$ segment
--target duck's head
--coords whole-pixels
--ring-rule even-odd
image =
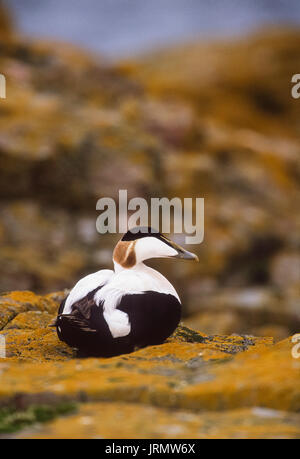
[[[198,256],[186,250],[165,236],[149,227],[137,227],[128,231],[117,244],[114,250],[113,257],[113,261],[124,268],[131,268],[140,263],[148,259],[155,258],[177,258],[198,261]]]

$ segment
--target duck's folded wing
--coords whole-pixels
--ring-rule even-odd
[[[94,346],[94,341],[98,333],[96,329],[91,328],[88,321],[83,317],[73,314],[68,315],[62,315],[58,317],[57,322],[57,333],[60,340],[66,342],[70,347],[81,348],[84,344],[84,347]]]
[[[58,316],[56,326],[59,339],[70,346],[79,350],[86,356],[95,356],[108,357],[122,353],[132,352],[133,347],[128,336],[114,339],[107,323],[103,315],[103,308],[95,303],[94,298],[94,294],[92,291],[91,294],[73,305],[72,314],[62,314]]]
[[[62,314],[64,307],[64,301],[62,304],[59,311],[60,313],[57,318],[56,322],[57,332],[60,339],[73,347],[80,347],[83,340],[86,342],[97,334],[97,327],[92,325],[91,317],[92,311],[96,306],[94,299],[95,292],[99,289],[96,289],[91,292],[85,297],[75,303],[72,307],[72,314]]]
[[[72,307],[72,311],[68,314],[64,314],[65,305],[69,297],[68,295],[61,303],[58,311],[58,315],[54,322],[49,325],[52,327],[54,327],[58,325],[61,316],[65,315],[71,317],[75,314],[77,316],[82,317],[88,320],[91,316],[91,308],[95,305],[94,298],[95,293],[102,287],[98,287],[81,300],[76,302]]]

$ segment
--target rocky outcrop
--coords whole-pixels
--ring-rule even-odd
[[[289,97],[290,79],[299,61],[299,32],[294,30],[268,31],[237,41],[222,43],[197,43],[162,51],[136,60],[115,65],[65,44],[58,46],[43,42],[27,41],[14,34],[9,21],[1,8],[0,15],[2,23],[0,67],[5,69],[10,96],[0,102],[0,202],[0,290],[31,289],[42,293],[70,287],[82,275],[111,265],[111,251],[118,235],[99,236],[95,230],[97,200],[104,196],[116,198],[120,189],[127,189],[130,197],[205,197],[205,240],[197,250],[201,263],[193,265],[164,264],[164,271],[183,294],[186,315],[193,315],[205,332],[266,334],[266,327],[271,327],[277,340],[299,330],[298,248],[299,244],[299,169],[298,162],[299,136],[296,113],[298,102]],[[223,302],[232,319],[220,316],[220,306]],[[251,308],[244,301],[245,296],[252,298]],[[212,329],[210,323],[220,324],[218,329]]]
[[[2,0],[0,2],[0,39],[4,38],[6,40],[10,39],[13,35],[13,31],[10,19],[7,11],[6,8],[4,8]]]
[[[9,406],[20,410],[32,405],[58,404],[68,402],[77,402],[78,413],[43,428],[35,428],[23,435],[37,437],[94,437],[119,438],[136,435],[136,426],[143,417],[148,419],[140,430],[137,436],[185,438],[193,435],[200,438],[204,436],[213,437],[283,437],[294,438],[300,436],[299,424],[300,394],[299,390],[300,362],[291,356],[292,345],[290,338],[274,345],[272,338],[256,338],[249,336],[209,336],[181,325],[174,334],[165,344],[141,349],[133,353],[109,359],[77,359],[73,351],[58,340],[54,329],[50,326],[63,294],[37,296],[29,292],[15,292],[1,296],[1,335],[6,338],[7,358],[0,361],[1,380],[0,393],[0,406]],[[122,417],[134,412],[126,426],[115,427],[112,421],[118,408],[122,411]],[[107,423],[97,421],[100,412],[106,414]],[[235,427],[246,413],[241,430]],[[208,427],[212,420],[216,420],[216,430]],[[151,427],[150,419],[157,416],[157,422]],[[88,433],[85,422],[92,426]],[[80,406],[84,402],[94,403]]]
[[[69,412],[64,402],[76,403],[79,411],[66,419],[58,419],[44,428],[37,428],[20,436],[51,437],[62,436],[179,438],[190,437],[299,438],[299,361],[291,356],[291,335],[299,331],[299,163],[298,102],[290,97],[290,82],[299,62],[300,36],[298,30],[264,31],[245,39],[220,43],[192,43],[115,65],[68,45],[26,40],[16,34],[0,1],[0,68],[4,69],[8,87],[7,98],[0,101],[0,291],[23,290],[0,295],[0,336],[5,338],[7,357],[0,360],[0,432],[13,432],[18,427]],[[114,358],[78,360],[74,351],[59,341],[51,325],[65,291],[47,296],[42,293],[69,288],[84,274],[111,266],[111,251],[119,235],[99,236],[95,230],[97,200],[104,196],[117,198],[119,189],[127,189],[129,197],[205,197],[205,241],[197,248],[200,264],[156,263],[180,291],[184,306],[184,323],[166,343]],[[127,423],[113,423],[117,411]]]
[[[162,408],[137,404],[122,403],[121,410],[119,403],[106,402],[83,405],[77,414],[67,418],[59,419],[42,428],[38,427],[25,434],[25,438],[42,439],[76,439],[80,438],[93,439],[113,438],[124,439],[204,439],[274,439],[281,438],[286,439],[299,438],[299,428],[300,418],[299,414],[282,412],[273,410],[258,408],[236,410],[217,413],[208,412],[197,413],[181,410],[174,410],[170,411]]]

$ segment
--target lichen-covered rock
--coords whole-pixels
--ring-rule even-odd
[[[0,291],[14,290],[18,278],[18,289],[26,289],[31,284],[37,284],[40,290],[52,291],[56,289],[62,289],[67,286],[71,287],[75,279],[80,277],[85,269],[89,272],[97,271],[101,262],[101,252],[104,248],[103,243],[95,231],[95,219],[85,215],[81,216],[66,213],[62,210],[47,207],[29,200],[18,200],[13,203],[2,205],[0,212],[0,257],[1,261],[0,270]]]
[[[6,340],[6,359],[0,359],[0,403],[18,410],[36,404],[51,404],[66,400],[95,403],[80,406],[78,414],[27,435],[46,437],[67,436],[134,437],[143,419],[139,435],[151,438],[218,437],[268,438],[299,437],[300,394],[299,389],[300,361],[292,357],[290,336],[299,330],[299,245],[300,223],[298,210],[300,191],[298,102],[288,97],[290,79],[299,61],[299,31],[267,31],[239,41],[224,43],[197,43],[160,52],[135,61],[113,65],[70,46],[28,41],[15,35],[0,1],[0,65],[9,83],[9,97],[0,103],[0,291],[31,289],[41,292],[70,288],[82,275],[111,266],[111,254],[118,235],[99,236],[95,230],[97,199],[103,196],[117,198],[118,189],[128,189],[129,197],[205,197],[205,241],[198,249],[200,264],[158,263],[184,298],[184,323],[166,343],[110,359],[77,359],[75,351],[59,341],[51,324],[67,291],[44,296],[24,291],[0,294],[0,335]],[[114,422],[117,413],[133,423]],[[146,419],[156,417],[155,425]]]
[[[45,328],[50,324],[51,319],[53,319],[57,316],[52,315],[47,312],[35,311],[29,311],[22,313],[18,314],[15,319],[14,319],[6,325],[5,330],[10,329],[18,329],[24,330],[28,329],[31,330]]]
[[[30,311],[36,311],[49,313],[49,314],[57,312],[57,300],[55,301],[51,295],[46,296],[42,296],[36,295],[31,292],[22,291],[18,292],[4,293],[0,295],[0,331],[6,326],[16,317],[20,317],[21,314]],[[58,295],[54,298],[59,298],[59,293]]]
[[[169,100],[188,100],[200,113],[202,117],[212,120],[212,129],[215,124],[212,117],[223,125],[231,125],[237,128],[246,128],[245,139],[249,139],[250,129],[273,132],[278,134],[295,128],[297,121],[297,104],[285,96],[290,88],[286,86],[294,72],[294,61],[300,57],[299,47],[300,35],[297,29],[279,28],[266,31],[262,30],[254,35],[240,40],[231,40],[219,42],[197,42],[157,51],[143,57],[136,61],[125,61],[121,67],[126,75],[133,75],[156,97]]]
[[[135,404],[106,402],[83,405],[78,413],[66,418],[59,419],[43,427],[35,427],[18,438],[47,439],[147,439],[253,439],[300,439],[300,415],[260,408],[256,408],[237,410],[220,413],[196,413],[180,410],[168,410],[151,406]]]
[[[285,338],[290,334],[297,333],[300,327],[300,311],[298,306],[299,288],[294,285],[294,288],[289,288],[284,291],[282,290],[258,287],[244,288],[220,288],[216,291],[206,292],[201,290],[192,292],[191,296],[198,300],[191,300],[188,307],[189,315],[185,320],[186,325],[203,330],[203,332],[210,334],[220,333],[227,334],[235,333],[237,329],[241,333],[252,334],[258,336],[272,336],[277,340]],[[199,308],[199,302],[198,298],[200,298],[201,308]]]
[[[43,362],[51,360],[68,360],[75,355],[71,348],[58,340],[55,329],[51,326],[56,316],[60,302],[66,294],[62,292],[44,296],[36,295],[30,292],[13,292],[9,294],[4,294],[0,299],[1,334],[6,340],[6,361],[15,360],[22,360],[28,362]],[[172,346],[172,354],[177,359],[177,352],[183,355],[186,351],[188,358],[194,358],[205,343],[205,356],[216,359],[220,356],[226,359],[227,355],[241,352],[258,343],[269,343],[268,339],[263,339],[240,337],[233,337],[228,340],[218,336],[210,337],[201,334],[188,328],[181,326],[168,341]],[[193,343],[198,346],[189,346]],[[183,343],[179,347],[178,343]]]
[[[38,195],[40,200],[61,208],[83,209],[87,212],[93,212],[98,198],[111,192],[115,198],[120,180],[118,171],[122,169],[122,176],[131,195],[145,194],[149,189],[151,180],[158,184],[155,174],[155,166],[151,159],[153,155],[159,159],[163,153],[161,145],[146,129],[128,121],[120,106],[128,100],[139,95],[139,86],[110,67],[105,63],[69,46],[62,44],[58,47],[44,43],[31,43],[16,39],[11,45],[6,47],[0,58],[0,64],[6,71],[5,75],[10,84],[9,96],[1,105],[0,167],[2,172],[2,179],[0,185],[0,198],[34,198]]]
[[[272,261],[271,270],[270,270],[273,283],[278,287],[283,289],[286,288],[291,289],[299,287],[300,273],[300,253],[291,250],[288,252],[280,252]]]
[[[12,32],[11,22],[7,11],[3,4],[2,0],[0,2],[0,40],[4,39],[7,40],[12,36],[13,30]]]
[[[299,289],[294,287],[300,281],[299,262],[300,215],[296,210],[299,197],[299,133],[296,126],[298,104],[286,94],[290,92],[290,81],[295,61],[299,59],[300,31],[284,29],[264,31],[244,39],[225,42],[192,43],[155,52],[139,59],[125,62],[120,67],[125,75],[135,77],[146,89],[147,93],[164,105],[182,102],[189,108],[190,119],[194,114],[193,131],[189,131],[189,144],[184,140],[172,145],[172,151],[167,150],[165,163],[167,187],[172,196],[205,196],[205,239],[199,250],[200,262],[197,268],[182,267],[179,277],[186,279],[182,284],[188,293],[186,297],[187,311],[198,313],[194,319],[199,322],[202,314],[209,331],[208,315],[231,311],[230,322],[220,324],[223,330],[234,331],[236,324],[242,332],[252,333],[267,324],[286,327],[290,334],[299,329]],[[165,122],[156,116],[161,129],[156,126],[156,132],[165,139]],[[226,306],[226,311],[219,309],[220,299]],[[231,290],[227,295],[226,288]]]
[[[96,201],[103,196],[118,198],[118,189],[127,189],[129,197],[205,197],[205,240],[198,248],[193,247],[201,259],[199,264],[155,262],[177,288],[183,300],[185,318],[190,327],[200,329],[207,334],[271,334],[278,340],[297,332],[300,326],[299,303],[299,245],[300,223],[298,208],[300,196],[298,102],[289,97],[291,76],[299,62],[299,30],[266,30],[243,39],[219,43],[194,43],[165,50],[134,60],[113,65],[102,58],[93,56],[72,46],[25,39],[14,32],[7,15],[0,2],[0,67],[5,70],[10,95],[0,105],[0,291],[32,289],[40,293],[72,287],[80,277],[102,268],[110,268],[112,250],[119,235],[99,235],[96,231]],[[31,349],[30,343],[36,339],[41,344],[53,343],[54,331],[49,329],[41,338],[33,324],[45,324],[48,318],[45,310],[38,316],[22,302],[18,305],[20,316],[7,325],[16,315],[16,302],[9,300],[0,311],[0,327],[6,327],[11,357],[41,360],[38,348]],[[21,356],[12,346],[21,342],[24,350]],[[51,359],[56,358],[49,346],[42,351]],[[62,348],[61,359],[68,356]]]
[[[210,338],[201,343],[184,343],[172,342],[140,350],[130,355],[125,355],[110,359],[94,359],[80,360],[65,356],[65,362],[56,361],[37,363],[18,363],[15,358],[5,360],[1,365],[1,378],[0,399],[1,403],[18,403],[22,405],[47,402],[50,398],[52,402],[64,400],[81,401],[89,400],[144,403],[168,408],[187,409],[194,411],[220,411],[255,406],[297,412],[300,407],[299,381],[300,373],[300,364],[291,354],[292,344],[290,340],[286,340],[273,346],[264,341],[245,339],[238,337],[220,337],[216,339]],[[54,339],[52,343],[53,353],[57,351]],[[42,344],[36,338],[36,345]]]
[[[0,291],[27,289],[43,292],[69,288],[84,274],[111,266],[111,254],[118,235],[99,236],[95,229],[97,199],[104,196],[118,198],[118,189],[127,189],[129,197],[205,197],[205,240],[197,250],[200,260],[199,264],[157,263],[183,295],[186,315],[195,313],[195,320],[207,326],[206,331],[254,333],[268,325],[285,327],[287,337],[299,327],[297,271],[300,224],[298,209],[299,195],[299,131],[297,121],[297,101],[287,97],[291,77],[299,61],[299,34],[297,30],[266,31],[244,39],[222,43],[196,43],[169,49],[128,62],[115,65],[65,44],[57,45],[18,37],[8,38],[11,27],[1,8],[2,27],[0,66],[4,68],[9,86],[9,97],[0,103]],[[212,329],[209,314],[218,314],[219,329]],[[232,318],[220,317],[220,301],[224,303]],[[251,308],[245,298],[255,299]]]
[[[101,403],[83,406],[77,415],[68,419],[55,421],[53,425],[25,434],[35,437],[102,437],[106,438],[144,436],[151,438],[222,437],[229,438],[239,435],[245,439],[252,436],[256,438],[281,437],[294,438],[300,435],[297,429],[298,416],[291,413],[300,411],[300,393],[299,388],[300,362],[292,357],[292,342],[288,339],[274,345],[272,338],[259,338],[235,335],[208,335],[181,325],[164,344],[141,349],[131,354],[122,355],[108,359],[77,359],[74,350],[58,340],[55,330],[50,326],[64,293],[39,296],[29,292],[12,292],[1,297],[2,327],[0,335],[6,339],[7,357],[0,360],[0,406],[8,406],[23,410],[32,405],[55,404],[67,401],[79,403],[86,402],[110,402],[103,407]],[[130,417],[133,422],[113,427],[113,419],[118,411],[125,417],[134,410],[136,414]],[[159,417],[155,427],[147,422],[137,435],[135,425],[148,414]],[[236,427],[245,412],[250,416],[239,431]],[[216,420],[216,430],[201,431],[214,419]],[[97,421],[100,412],[108,420],[105,426]],[[91,424],[91,431],[86,432],[87,423]],[[195,416],[192,412],[202,412],[201,416]],[[219,417],[215,412],[223,412]],[[163,434],[163,425],[167,426]],[[65,422],[65,429],[60,429]]]

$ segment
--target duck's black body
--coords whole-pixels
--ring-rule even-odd
[[[109,357],[134,351],[134,349],[163,343],[175,330],[180,320],[181,314],[181,304],[173,295],[150,291],[135,295],[125,295],[117,308],[128,315],[131,328],[129,335],[122,337],[114,338],[103,315],[103,308],[95,303],[94,299],[95,293],[100,289],[95,289],[84,298],[73,305],[71,314],[61,315],[64,309],[65,301],[61,304],[56,326],[59,338],[70,346],[78,349],[80,356]]]

